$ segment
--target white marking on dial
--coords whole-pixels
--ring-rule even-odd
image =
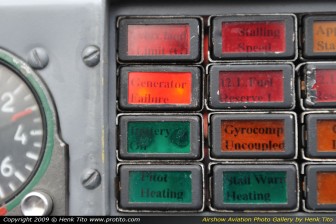
[[[26,158],[27,157],[33,160],[37,160],[38,159],[38,155],[37,155],[32,152],[27,152],[26,154]]]
[[[27,164],[25,165],[25,169],[29,170],[27,171],[32,171],[33,169],[33,167]]]
[[[40,123],[41,122],[41,118],[34,118],[33,121],[35,123]]]
[[[39,136],[43,135],[43,131],[41,130],[31,130],[30,133],[31,136]]]
[[[12,191],[15,191],[16,189],[15,185],[14,185],[11,181],[8,185]]]
[[[0,198],[4,198],[4,192],[1,186],[0,187]]]
[[[23,174],[18,171],[17,170],[14,174],[16,178],[17,177],[22,183],[26,180],[26,178]]]
[[[16,95],[21,91],[24,86],[25,85],[21,84],[14,90],[13,94],[14,92],[14,95]]]
[[[39,148],[43,145],[39,142],[34,142],[33,146],[34,144],[34,147]]]
[[[24,98],[25,101],[27,101],[31,99],[32,97],[32,95],[30,93],[28,96],[27,94]]]

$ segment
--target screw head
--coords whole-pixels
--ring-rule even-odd
[[[97,65],[100,61],[100,51],[99,47],[98,47],[94,45],[89,45],[91,46],[87,46],[82,53],[82,58],[84,63],[89,67],[93,67]]]
[[[81,182],[84,187],[91,190],[96,188],[100,185],[101,181],[101,176],[99,172],[95,169],[86,169],[83,173],[81,178]]]
[[[28,194],[22,199],[21,204],[21,210],[23,215],[26,216],[46,216],[50,215],[51,212],[53,207],[53,203],[52,199],[47,193],[38,191],[33,191]]]
[[[46,67],[48,65],[49,59],[47,52],[44,48],[38,47],[29,51],[27,61],[30,66],[35,69],[42,69]]]

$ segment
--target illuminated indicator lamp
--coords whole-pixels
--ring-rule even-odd
[[[214,114],[210,115],[211,139],[211,156],[215,159],[287,159],[296,157],[296,142],[295,138],[296,134],[296,117],[294,113],[274,114],[255,114],[251,113],[235,114]]]
[[[171,115],[143,115],[131,116],[125,115],[120,117],[119,124],[120,130],[119,151],[121,159],[134,159],[149,160],[158,159],[177,160],[186,159],[193,160],[201,158],[202,139],[201,138],[202,135],[201,116]]]
[[[307,108],[336,108],[336,64],[332,63],[309,63],[304,67],[303,72],[304,88],[305,92],[302,97],[303,97],[303,101],[304,105],[303,106]]]
[[[315,58],[332,59],[336,59],[336,16],[329,16],[308,16],[304,17],[303,24],[304,37],[303,40],[303,56],[306,58]]]
[[[334,186],[334,185],[336,181],[336,172],[321,172],[317,173],[317,179],[318,187],[317,185],[318,192],[317,196],[318,196],[317,200],[318,204],[336,204],[336,192]]]
[[[199,165],[121,165],[119,169],[120,175],[121,187],[119,208],[127,211],[127,209],[136,210],[159,210],[187,211],[191,210],[200,211],[203,207],[203,173],[203,168]]]
[[[226,60],[234,59],[249,60],[272,59],[294,59],[296,55],[296,36],[295,32],[296,28],[296,19],[295,15],[238,15],[232,16],[215,17],[211,18],[211,46],[211,54],[213,59]]]
[[[213,168],[213,190],[212,205],[215,210],[233,211],[256,210],[260,211],[275,210],[294,211],[298,209],[298,176],[297,167],[291,164],[283,165],[285,164],[270,165],[260,164],[223,165],[215,165]]]
[[[118,54],[120,61],[149,62],[177,62],[181,61],[198,62],[201,60],[201,22],[199,18],[121,18],[119,21],[119,39]]]
[[[163,111],[170,110],[200,110],[202,106],[202,90],[201,71],[199,67],[177,66],[131,66],[129,67],[122,67],[120,70],[120,84],[119,105],[121,110],[159,110]]]
[[[290,109],[295,106],[294,73],[294,68],[293,64],[276,64],[272,65],[260,64],[257,65],[247,64],[242,65],[234,64],[228,65],[212,65],[209,69],[209,95],[208,104],[209,108],[214,109],[273,109],[277,108]]]
[[[4,207],[0,207],[0,216],[5,216],[7,213],[8,212],[6,208]]]
[[[325,164],[321,165],[313,164],[311,165],[307,165],[305,168],[306,182],[307,180],[305,192],[306,198],[306,209],[310,211],[336,211],[336,190],[335,186],[336,182],[336,164],[328,165]]]
[[[317,158],[315,159],[321,158],[336,159],[336,114],[305,114],[305,129],[307,133],[306,145],[305,156],[312,159]]]

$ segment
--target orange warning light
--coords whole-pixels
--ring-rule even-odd
[[[184,104],[186,105],[191,104],[192,88],[192,72],[129,72],[128,77],[128,103],[131,104]]]
[[[236,152],[240,151],[247,152],[281,152],[285,150],[285,120],[223,120],[221,123],[221,151],[232,151]]]
[[[336,52],[336,21],[315,21],[313,24],[313,52]]]
[[[317,127],[317,151],[322,152],[336,152],[336,137],[335,139],[336,133],[336,120],[319,120],[318,119],[316,129]]]
[[[318,172],[317,175],[317,203],[320,204],[336,204],[336,191],[335,187],[336,181],[336,172]]]

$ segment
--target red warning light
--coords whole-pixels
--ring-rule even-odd
[[[316,82],[312,89],[316,91],[316,102],[331,102],[335,103],[336,101],[336,70],[334,69],[317,69],[316,72]]]
[[[286,25],[285,21],[246,21],[242,22],[222,22],[222,52],[225,53],[284,53],[286,50]]]
[[[184,104],[186,105],[191,104],[192,88],[192,72],[129,72],[128,77],[128,104],[159,104],[163,105],[168,104]]]
[[[283,71],[223,71],[219,73],[219,98],[221,102],[228,103],[245,103],[250,102],[254,103],[259,102],[284,102],[284,78]]]
[[[128,25],[128,56],[144,56],[167,55],[190,55],[190,26],[187,24],[170,24],[148,25],[140,25]]]
[[[0,216],[5,216],[7,213],[8,212],[6,208],[4,207],[0,207]]]

